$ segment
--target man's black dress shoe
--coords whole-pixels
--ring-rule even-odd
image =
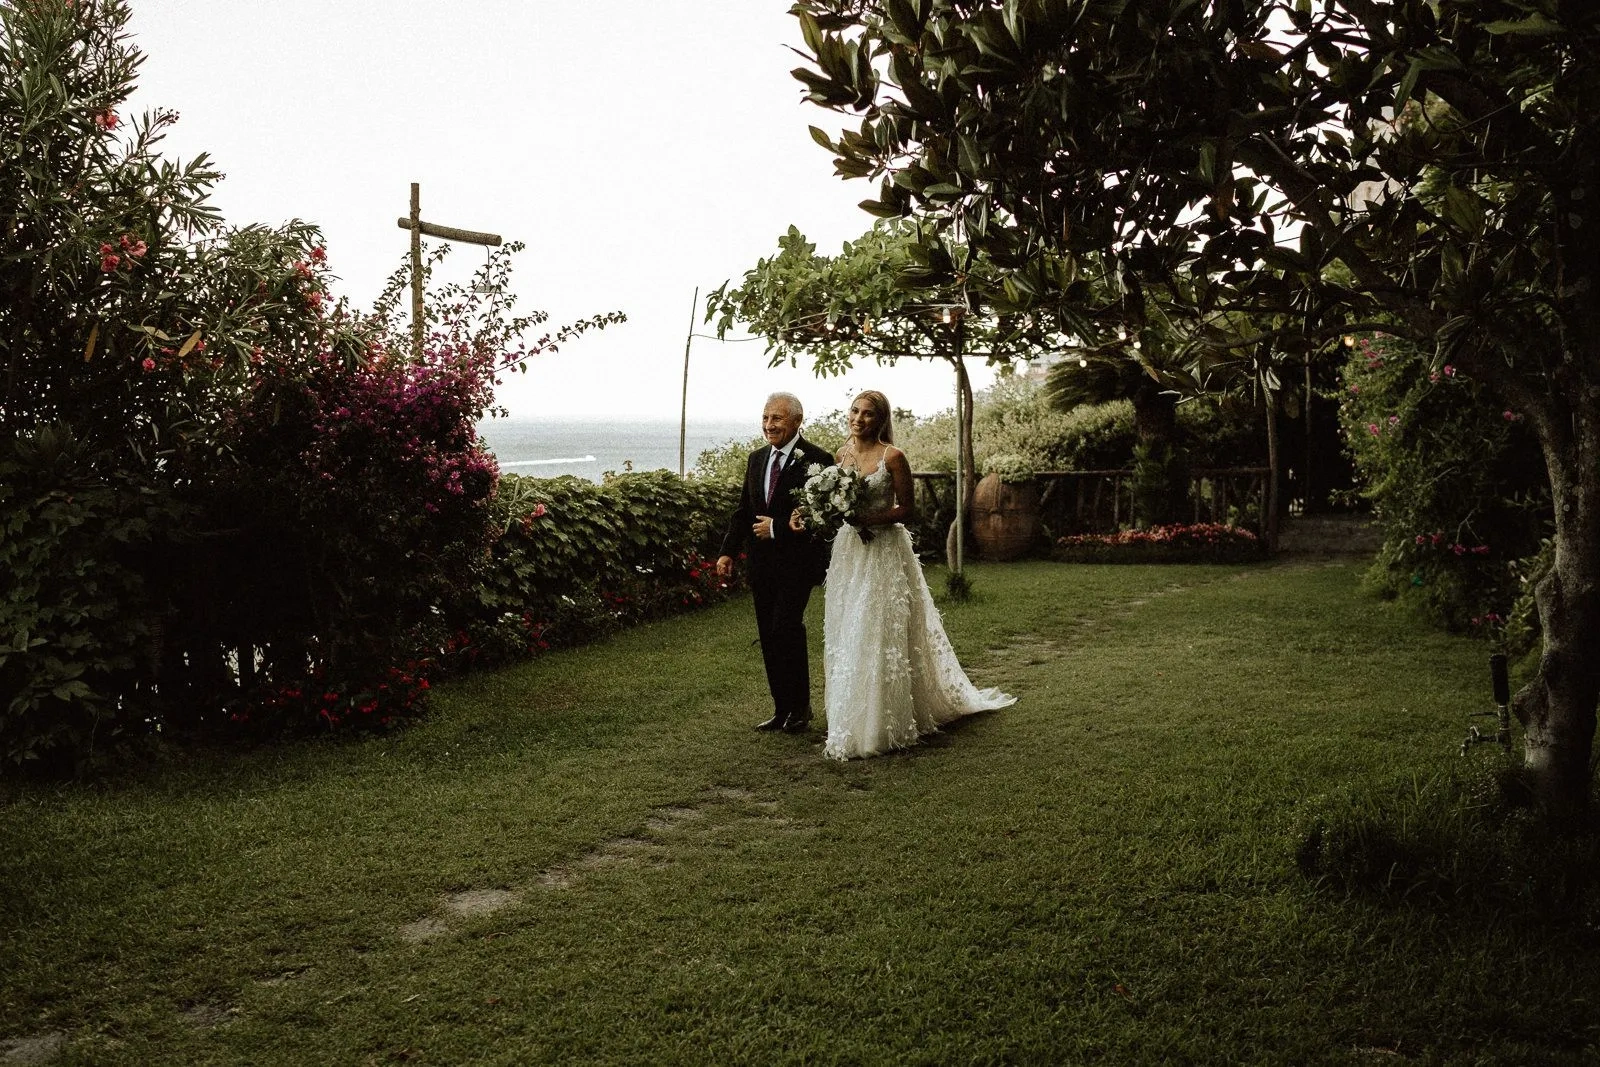
[[[782,724],[781,728],[784,732],[797,734],[809,731],[811,721],[809,716],[802,718],[796,718],[787,720]]]
[[[776,714],[767,720],[758,724],[753,728],[759,731],[776,731],[786,729],[786,717]]]

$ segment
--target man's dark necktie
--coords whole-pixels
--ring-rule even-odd
[[[774,496],[778,483],[783,463],[782,452],[775,451],[770,467],[767,489],[766,500],[770,504]]]

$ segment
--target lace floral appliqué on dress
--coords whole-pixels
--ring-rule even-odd
[[[825,589],[825,694],[828,734],[824,754],[837,759],[871,756],[911,745],[957,717],[1012,705],[1016,699],[994,688],[980,690],[970,682],[957,660],[927,586],[908,531],[898,524],[873,527],[874,538],[864,543],[855,528],[845,525],[834,538]],[[883,463],[867,479],[863,511],[881,510],[892,504],[893,490],[889,471]]]

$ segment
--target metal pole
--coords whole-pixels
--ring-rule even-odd
[[[686,477],[686,414],[690,356],[698,299],[698,287],[695,287],[691,308],[691,317],[685,343],[682,395],[680,410],[680,428],[679,473],[680,477]]]
[[[412,353],[414,361],[421,363],[423,355],[424,333],[424,316],[420,205],[420,183],[413,182],[410,186],[410,241],[412,308]]]

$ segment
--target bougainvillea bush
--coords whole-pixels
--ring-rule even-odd
[[[1051,558],[1066,562],[1100,563],[1203,562],[1241,562],[1261,558],[1265,547],[1251,530],[1216,523],[1158,525],[1145,529],[1124,529],[1115,533],[1074,535],[1057,539]]]
[[[1537,444],[1519,412],[1504,407],[1458,368],[1410,342],[1382,334],[1349,337],[1350,354],[1342,374],[1340,408],[1342,431],[1384,540],[1370,577],[1385,594],[1412,597],[1447,626],[1466,629],[1488,616],[1531,620],[1537,615],[1516,603],[1531,591],[1543,542],[1551,530],[1547,482]],[[1521,644],[1531,644],[1532,631],[1522,634]]]

